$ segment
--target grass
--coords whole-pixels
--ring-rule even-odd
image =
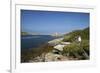
[[[87,59],[87,56],[83,54],[86,53],[89,57],[89,41],[88,40],[84,40],[80,43],[78,42],[74,42],[68,45],[63,48],[63,55],[64,55],[75,58],[82,59]]]
[[[82,30],[76,30],[64,35],[64,37],[63,41],[66,42],[71,42],[76,41],[77,37],[80,36],[81,36],[82,40],[89,40],[89,28],[89,27]]]

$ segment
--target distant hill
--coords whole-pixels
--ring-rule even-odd
[[[57,33],[54,33],[50,35],[54,37],[60,37],[64,35],[60,33],[55,32]]]
[[[28,33],[26,32],[21,32],[21,35],[28,35]]]
[[[39,33],[33,32],[21,32],[21,35],[41,35]]]
[[[89,40],[89,27],[86,28],[82,30],[76,30],[64,35],[64,37],[63,41],[71,41],[69,42],[75,41],[76,37],[81,36],[82,40]]]

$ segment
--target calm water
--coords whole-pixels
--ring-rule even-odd
[[[26,36],[21,36],[21,49],[29,49],[36,48],[40,46],[49,41],[54,39],[55,38],[49,35],[28,35]]]

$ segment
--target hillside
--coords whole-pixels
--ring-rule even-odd
[[[28,35],[28,33],[26,32],[21,32],[21,35]]]
[[[45,62],[56,61],[60,61],[75,60],[88,60],[90,57],[90,51],[89,36],[89,27],[86,28],[81,30],[77,30],[70,32],[69,33],[64,35],[59,38],[58,38],[48,41],[48,43],[43,44],[40,46],[36,48],[32,48],[31,50],[23,51],[21,51],[21,62]],[[81,42],[77,42],[76,40],[78,36],[81,36],[82,41]],[[26,34],[28,33],[23,33]]]
[[[64,35],[64,37],[63,41],[67,42],[71,42],[75,41],[78,36],[81,36],[82,40],[89,40],[89,27],[86,28],[82,30],[76,30]]]
[[[89,45],[89,34],[91,34],[89,33],[89,27],[82,30],[76,30],[76,31],[73,31],[69,33],[64,35],[64,39],[63,40],[64,42],[71,42],[71,44],[70,45],[68,45],[63,48],[63,54],[67,55],[67,56],[72,56],[79,59],[89,59],[89,55],[90,55],[90,49],[89,48],[90,45]],[[77,38],[80,36],[82,41],[81,42],[77,41]],[[68,54],[68,55],[67,54]]]

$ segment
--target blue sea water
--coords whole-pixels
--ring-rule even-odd
[[[21,49],[29,49],[36,48],[46,43],[51,40],[55,39],[56,38],[49,35],[23,35],[25,36],[21,36]]]

